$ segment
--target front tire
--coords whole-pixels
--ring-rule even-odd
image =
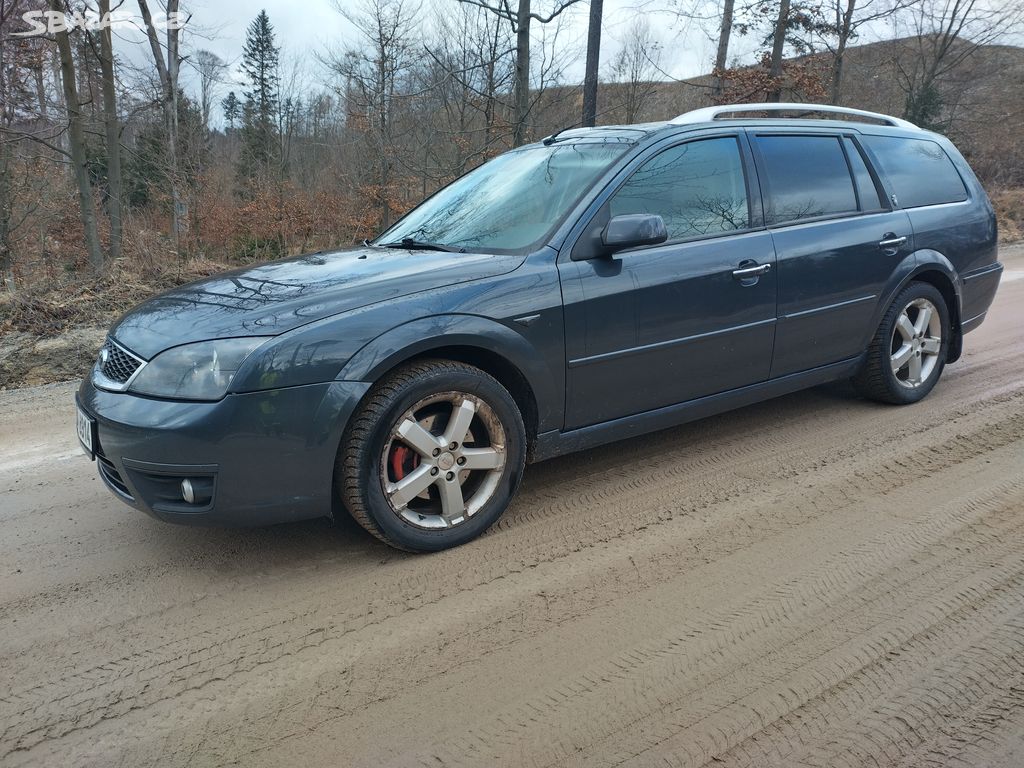
[[[337,489],[347,510],[369,532],[391,546],[408,551],[426,552],[446,549],[470,541],[491,526],[505,511],[521,480],[526,456],[526,436],[522,417],[511,394],[494,378],[469,364],[445,360],[423,360],[397,370],[373,388],[345,432],[336,469]]]
[[[858,391],[867,398],[890,404],[908,404],[920,401],[932,390],[942,374],[947,358],[951,336],[948,307],[940,291],[931,284],[914,281],[898,295],[884,316],[869,347],[865,364],[852,380]]]

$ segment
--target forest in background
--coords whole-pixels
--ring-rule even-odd
[[[85,322],[98,323],[157,290],[231,266],[350,244],[374,235],[432,191],[506,149],[580,123],[584,89],[566,75],[586,53],[586,44],[566,34],[565,16],[580,0],[336,0],[336,8],[359,33],[349,44],[320,51],[282,51],[272,17],[254,8],[237,69],[230,67],[189,31],[203,9],[181,7],[178,0],[81,3],[77,0],[0,0],[0,330],[51,334]],[[1024,50],[1013,45],[1020,37],[1023,4],[956,0],[638,0],[638,13],[597,73],[596,123],[609,124],[660,120],[713,103],[788,101],[836,103],[887,112],[948,135],[960,146],[996,202],[1004,238],[1020,238],[1024,204],[1024,149],[1019,127],[1024,116]],[[26,12],[90,16],[130,11],[145,34],[146,66],[116,55],[110,28],[72,28],[23,37]],[[673,81],[663,67],[674,37],[645,18],[652,9],[670,13],[681,24],[698,24],[717,45],[705,76]],[[176,14],[187,20],[181,28],[159,22]]]

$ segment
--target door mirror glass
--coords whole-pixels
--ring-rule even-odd
[[[668,233],[664,220],[659,214],[624,214],[612,217],[601,234],[602,242],[608,253],[634,247],[663,243],[668,239]]]

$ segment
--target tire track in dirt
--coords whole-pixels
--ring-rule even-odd
[[[74,445],[70,422],[52,409],[71,389],[60,386],[0,394],[5,442],[0,451],[2,506],[5,536],[0,542],[0,765],[288,764],[447,765],[883,765],[1014,764],[1022,749],[1024,512],[1024,282],[1004,286],[991,316],[929,399],[911,408],[882,408],[854,399],[843,386],[821,388],[688,426],[532,467],[516,503],[498,528],[468,547],[428,558],[394,554],[349,528],[315,523],[251,532],[198,531],[161,526],[111,502],[85,463],[61,458]]]
[[[274,613],[274,623],[258,623],[239,634],[237,626],[231,627],[227,636],[211,636],[207,630],[199,637],[177,638],[162,649],[152,649],[133,658],[123,659],[55,681],[49,690],[62,692],[56,699],[44,688],[14,694],[11,704],[24,708],[28,698],[41,702],[26,709],[30,720],[38,725],[40,709],[58,713],[63,720],[37,728],[36,737],[60,736],[104,718],[107,709],[128,706],[147,706],[185,687],[199,687],[206,678],[217,678],[241,664],[245,669],[257,659],[261,665],[303,650],[318,647],[327,639],[342,641],[346,633],[344,624],[335,625],[330,632],[318,627],[313,633],[295,615],[286,623],[298,631],[293,635],[281,631],[281,615]],[[910,455],[894,457],[888,464],[875,465],[870,473],[855,472],[851,478],[814,491],[806,508],[836,511],[838,499],[850,498],[853,492],[869,487],[874,478],[891,477],[907,478],[941,470],[1024,436],[1024,417],[1016,398],[1004,403],[970,434],[961,434],[958,439],[935,442]],[[630,484],[617,490],[634,498],[618,500],[615,507],[629,513],[634,505],[641,509],[662,497],[670,485],[641,495]],[[108,689],[123,688],[126,679],[136,679],[143,684],[149,681],[143,671],[163,681],[159,689],[149,688],[143,700],[113,696]],[[25,746],[22,739],[9,725],[0,742],[13,741],[21,747]],[[95,710],[83,705],[84,689],[100,704]],[[271,626],[278,628],[272,646],[268,647],[264,637]],[[614,531],[612,539],[633,533],[635,528]],[[661,516],[650,524],[664,525],[674,518]],[[881,489],[891,489],[894,481],[887,479],[879,485]],[[714,501],[709,499],[693,503],[704,508]],[[436,603],[449,595],[443,594],[422,606]],[[643,523],[643,516],[629,515],[630,520]],[[474,590],[489,582],[478,581],[471,584]],[[189,648],[187,660],[181,655],[181,647]],[[180,674],[160,674],[168,670],[181,670]],[[369,626],[371,621],[363,615],[364,622],[361,627]],[[467,586],[455,584],[456,591]],[[609,536],[598,540],[607,544]],[[218,666],[208,667],[208,659]],[[588,545],[578,540],[577,547]]]

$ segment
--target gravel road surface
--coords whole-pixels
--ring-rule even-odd
[[[71,383],[0,392],[0,764],[7,766],[651,766],[1024,766],[1024,247],[1003,249],[1007,271],[992,313],[926,402],[900,409],[858,400],[845,384],[819,388],[686,426],[528,468],[521,493],[499,526],[469,546],[433,556],[410,556],[387,549],[350,523],[321,521],[250,531],[188,529],[157,523],[119,503],[107,492],[74,440]]]

